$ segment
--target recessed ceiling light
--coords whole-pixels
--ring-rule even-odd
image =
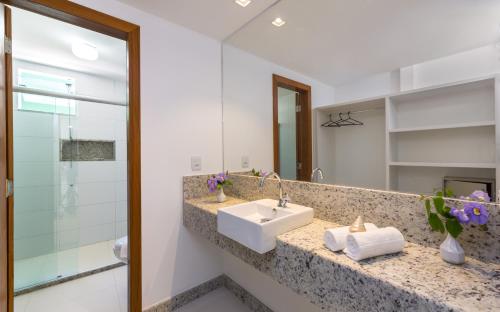
[[[244,7],[245,7],[251,3],[251,0],[235,0],[235,4],[236,3],[241,6]]]
[[[98,51],[96,47],[88,43],[84,42],[74,42],[72,46],[72,51],[74,55],[81,59],[93,61],[98,59]]]
[[[283,26],[286,22],[279,17],[275,19],[272,23],[274,25],[278,27],[279,27]]]

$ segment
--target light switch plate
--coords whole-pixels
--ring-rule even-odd
[[[241,163],[241,167],[244,168],[248,168],[249,166],[249,157],[247,156],[242,156]]]
[[[191,159],[191,167],[192,171],[201,171],[202,169],[202,160],[200,156],[192,156]]]

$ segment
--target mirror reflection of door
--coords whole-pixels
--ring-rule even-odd
[[[273,74],[274,132],[274,171],[278,173],[283,179],[309,181],[312,169],[312,149],[311,126],[311,90],[310,86]]]
[[[297,160],[297,119],[296,117],[299,105],[298,105],[297,100],[298,94],[294,91],[284,88],[278,87],[278,114],[279,136],[279,152],[280,174],[283,179],[297,180],[297,173],[299,164]]]

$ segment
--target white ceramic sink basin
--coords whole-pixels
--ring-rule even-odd
[[[261,254],[268,252],[276,247],[276,236],[305,225],[311,223],[313,218],[313,209],[308,207],[288,203],[286,208],[279,208],[277,200],[265,199],[219,209],[217,216],[218,232]]]

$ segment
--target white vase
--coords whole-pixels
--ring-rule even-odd
[[[463,264],[465,261],[464,251],[459,242],[452,236],[448,233],[446,238],[440,246],[440,253],[443,260],[450,263],[455,264]]]
[[[221,188],[217,190],[216,199],[217,197],[217,202],[221,203],[225,201],[226,199],[226,194],[225,196],[223,188]]]

